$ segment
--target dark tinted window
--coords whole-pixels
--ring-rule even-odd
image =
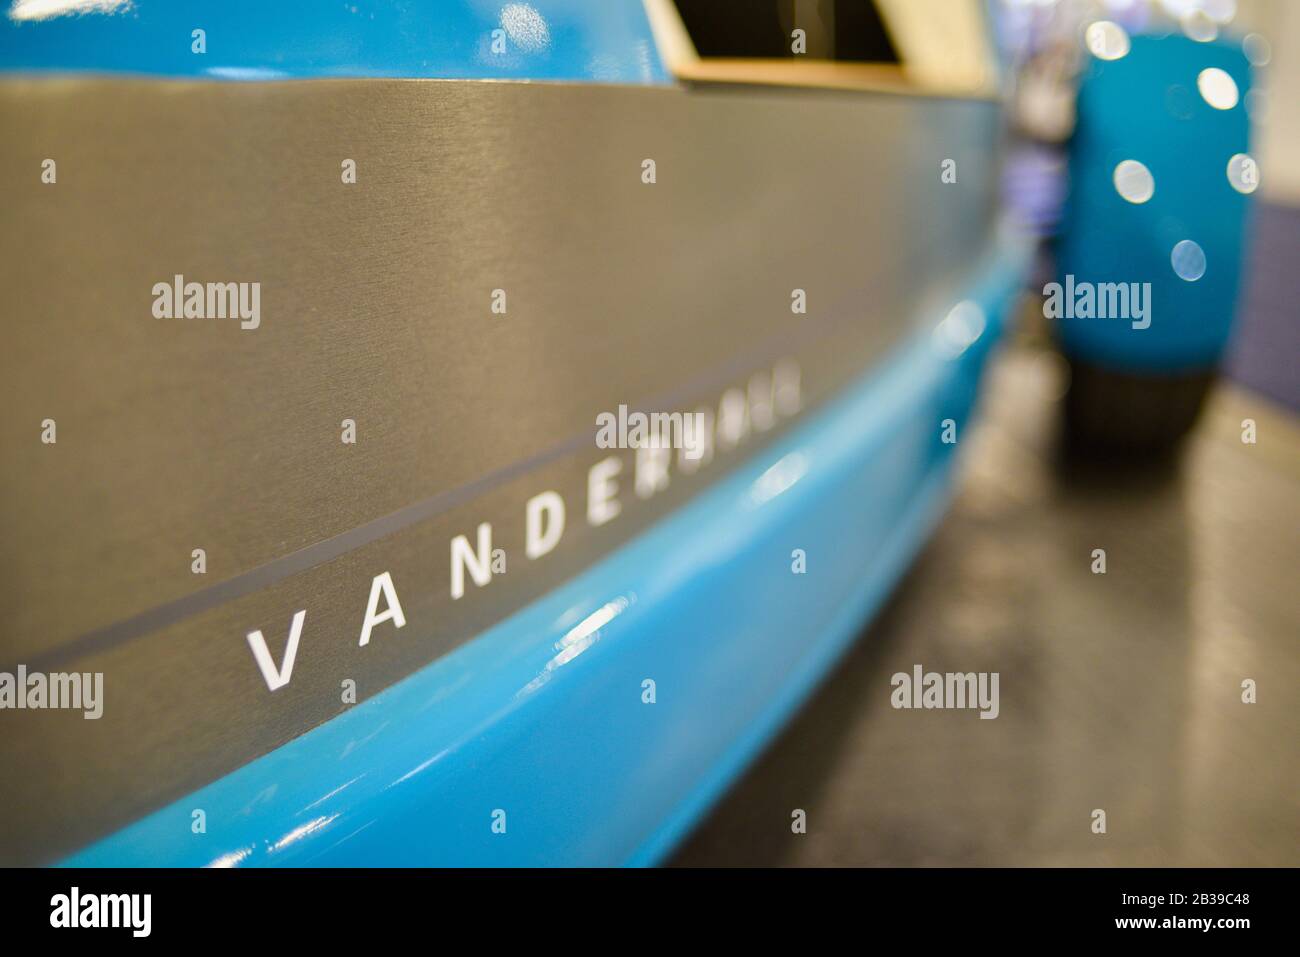
[[[843,61],[897,63],[898,57],[874,3],[868,0],[713,0],[673,0],[700,57],[741,58],[792,58],[791,30],[802,28],[807,35],[807,58]]]

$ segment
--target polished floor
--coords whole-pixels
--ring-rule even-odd
[[[1058,417],[1066,372],[1050,350],[1023,342],[1005,354],[993,371],[980,425],[970,431],[953,507],[883,615],[871,625],[803,711],[679,850],[675,865],[1298,865],[1300,859],[1300,420],[1269,399],[1235,385],[1219,388],[1179,462],[1151,470],[1123,463],[1087,464],[1060,452]],[[981,721],[973,711],[893,709],[890,676],[919,664],[928,672],[999,672],[1000,716]],[[1257,443],[1242,443],[1241,423],[1256,420]],[[793,810],[806,811],[807,833],[792,833]],[[1092,552],[1106,549],[1106,574],[1094,574]],[[1256,681],[1257,702],[1242,703],[1244,680]],[[1106,833],[1093,833],[1096,809],[1106,812]]]

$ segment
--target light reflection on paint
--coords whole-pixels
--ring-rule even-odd
[[[289,74],[279,70],[268,68],[258,67],[218,66],[209,68],[205,71],[207,75],[223,79],[235,81],[262,81],[288,78]]]
[[[418,775],[436,762],[449,752],[449,749],[444,749],[436,753],[432,756],[388,785],[385,790],[400,784]]]
[[[309,835],[322,829],[338,818],[339,813],[325,817],[319,817],[290,831],[270,846],[269,853],[277,852]]]
[[[220,856],[215,859],[204,866],[208,868],[233,868],[249,857],[253,851],[253,847],[249,846]]]
[[[517,693],[516,697],[531,693],[546,683],[557,669],[569,663],[595,644],[601,637],[602,629],[637,600],[634,593],[608,602],[590,614],[565,634],[554,646],[557,654],[547,662],[542,672]]]
[[[384,721],[369,734],[359,739],[355,738],[349,740],[339,755],[340,759],[348,757],[353,751],[365,745],[380,735],[389,725],[390,721]]]
[[[364,774],[356,777],[333,789],[314,801],[306,805],[303,809],[305,811],[313,809],[341,792],[365,776]]]
[[[754,481],[749,492],[749,500],[752,506],[760,506],[773,499],[793,486],[808,472],[808,461],[801,452],[793,452],[781,458]]]
[[[16,21],[40,21],[73,14],[79,15],[93,13],[112,14],[128,11],[132,6],[130,0],[13,0],[8,13],[10,19]]]
[[[970,300],[965,300],[955,305],[945,318],[936,326],[932,338],[933,343],[939,353],[946,359],[955,359],[960,356],[983,335],[987,325],[984,311],[980,305]]]
[[[521,50],[528,53],[537,53],[549,46],[550,40],[549,28],[544,18],[530,3],[510,3],[503,7],[500,14],[500,23],[511,41]]]

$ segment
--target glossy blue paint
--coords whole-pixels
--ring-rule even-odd
[[[926,327],[860,382],[680,510],[569,583],[445,657],[330,722],[68,859],[70,865],[594,865],[654,863],[669,851],[806,696],[894,586],[944,507],[953,447],[940,442],[940,422],[952,416],[963,434],[986,358],[997,339],[1026,258],[1022,246],[1009,242],[989,263],[970,293],[988,318],[981,335],[957,356],[946,338]],[[808,573],[792,574],[792,550],[806,551]],[[191,833],[192,810],[206,812],[206,834]],[[656,704],[642,703],[643,680],[656,681]],[[506,811],[506,835],[492,833],[492,813]]]
[[[1058,283],[1071,274],[1078,283],[1150,283],[1150,327],[1138,329],[1125,319],[1061,318],[1057,324],[1065,352],[1104,367],[1134,372],[1203,370],[1214,367],[1230,335],[1242,270],[1251,197],[1234,190],[1226,173],[1230,157],[1250,150],[1250,122],[1244,105],[1251,88],[1251,68],[1236,39],[1201,44],[1182,36],[1136,36],[1127,56],[1109,62],[1091,59],[1080,86],[1076,130],[1068,155],[1071,184],[1057,251]],[[1113,181],[1116,165],[1131,158],[1149,168],[1156,188],[1150,199],[1137,205],[1119,196]],[[1229,74],[1239,94],[1231,109],[1213,109],[1198,91],[1198,74],[1209,67]],[[1186,239],[1203,248],[1208,268],[1193,282],[1179,278],[1172,265],[1173,248]]]
[[[641,0],[329,0],[307,3],[260,0],[0,0],[0,72],[108,72],[226,80],[253,80],[337,77],[482,78],[582,81],[636,84],[667,84],[671,80],[658,55]],[[192,52],[192,30],[205,30],[206,53]],[[493,32],[498,29],[503,52],[493,51]]]

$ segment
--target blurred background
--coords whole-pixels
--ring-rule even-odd
[[[1043,241],[1017,336],[997,362],[959,474],[954,507],[881,618],[867,629],[825,686],[677,854],[677,865],[1296,865],[1300,843],[1300,616],[1293,585],[1300,562],[1300,261],[1300,4],[1276,0],[1004,0],[991,5],[1010,92],[1007,201]],[[1169,234],[1169,216],[1146,228],[1160,207],[1124,196],[1109,136],[1122,129],[1168,167],[1223,147],[1224,128],[1179,124],[1187,91],[1170,80],[1160,109],[1136,99],[1129,70],[1212,53],[1239,79],[1232,92],[1259,180],[1232,186],[1250,202],[1185,181],[1173,184],[1205,248],[1229,249],[1241,268],[1199,287],[1168,270],[1152,276],[1156,303],[1182,302],[1169,355],[1208,329],[1214,342],[1171,363],[1134,351],[1154,341],[1115,331],[1107,342],[1076,340],[1044,316],[1044,286],[1093,262],[1141,262],[1146,242]],[[1000,671],[1001,714],[990,722],[966,711],[896,711],[889,704],[890,676],[919,664],[929,671]],[[1088,216],[1099,209],[1123,227],[1124,244],[1099,250]],[[1105,835],[1090,828],[1095,808],[1108,814]],[[1106,549],[1107,573],[1094,574],[1092,554]],[[791,832],[796,808],[807,814],[807,833]],[[1245,680],[1257,683],[1257,703],[1242,703]],[[1157,169],[1156,196],[1172,184]]]

